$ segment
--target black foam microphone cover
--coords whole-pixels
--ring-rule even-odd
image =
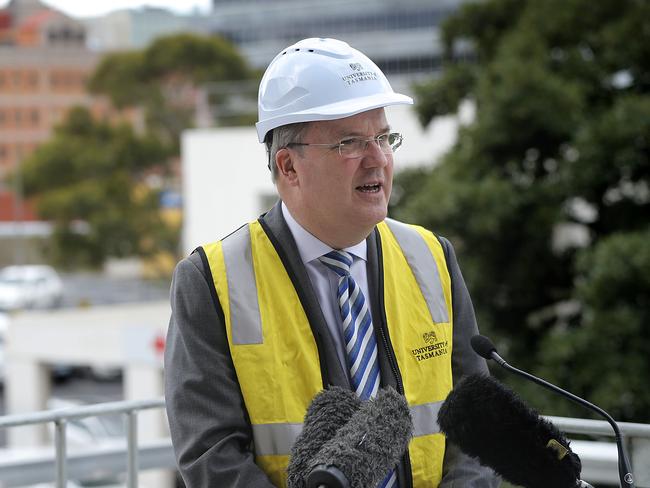
[[[528,488],[574,488],[579,485],[581,466],[580,459],[570,448],[565,436],[550,422],[540,417],[538,413],[529,407],[512,391],[490,376],[475,374],[462,379],[450,393],[439,411],[438,422],[443,433],[467,455],[477,458],[481,464],[488,466],[509,482]]]
[[[318,473],[331,467],[343,474],[351,488],[366,488],[376,486],[398,464],[408,445],[413,429],[409,408],[404,397],[391,388],[380,389],[375,398],[364,402],[356,413],[350,418],[349,422],[339,429],[334,437],[325,444],[311,462],[312,471],[308,480],[308,487],[318,486]]]
[[[479,335],[474,335],[470,340],[471,345],[474,351],[479,355],[484,358],[488,360],[492,359],[492,353],[496,352],[496,348],[490,339],[485,336]]]
[[[315,396],[306,413],[302,432],[297,438],[291,450],[290,461],[287,470],[287,480],[288,488],[304,488],[306,484],[306,479],[311,469],[309,465],[313,459],[325,443],[334,437],[339,428],[346,424],[361,405],[361,401],[353,391],[334,386],[320,392]]]

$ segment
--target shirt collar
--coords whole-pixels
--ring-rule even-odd
[[[308,263],[333,250],[333,248],[319,240],[300,225],[293,217],[283,201],[281,205],[283,216],[293,236],[296,243],[302,260],[304,264]],[[342,249],[365,261],[367,260],[367,244],[365,239],[357,244]]]

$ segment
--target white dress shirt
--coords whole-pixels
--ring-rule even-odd
[[[318,258],[334,249],[321,241],[306,230],[295,220],[284,203],[282,201],[282,209],[283,215],[297,245],[300,256],[305,266],[329,329],[337,349],[337,355],[345,372],[349,375],[342,331],[342,320],[339,306],[337,301],[338,275],[318,260]],[[368,285],[366,265],[367,259],[367,244],[365,239],[356,245],[342,249],[352,255],[353,261],[350,272],[354,280],[361,289],[368,304]]]

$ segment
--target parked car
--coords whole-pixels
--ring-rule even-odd
[[[11,265],[0,270],[0,310],[6,310],[10,311],[29,308],[52,308],[60,305],[63,298],[63,284],[58,274],[52,267],[45,265]]]

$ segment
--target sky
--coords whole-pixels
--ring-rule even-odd
[[[145,5],[166,8],[178,13],[191,13],[196,7],[201,11],[206,12],[210,10],[211,0],[146,0],[142,1],[138,0],[40,0],[44,3],[73,17],[85,17],[102,15],[115,10],[127,8],[137,8]],[[0,0],[0,8],[5,7],[9,2],[9,0]]]

